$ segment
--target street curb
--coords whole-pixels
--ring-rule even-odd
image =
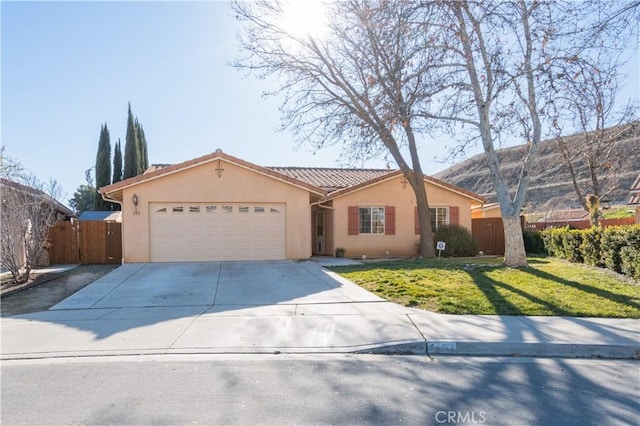
[[[578,358],[619,359],[640,359],[640,346],[618,345],[579,344],[569,343],[516,343],[494,342],[448,342],[427,342],[427,351],[429,355],[477,356],[495,356]]]
[[[475,356],[553,358],[629,359],[640,359],[640,346],[549,343],[459,342],[425,342],[414,341],[408,342],[374,345],[358,348],[296,348],[292,347],[272,348],[207,348],[175,349],[145,349],[86,351],[71,351],[1,354],[0,360],[5,361],[68,358],[86,358],[112,356],[152,355],[186,355],[245,354],[249,355],[262,354],[349,354],[410,355]]]

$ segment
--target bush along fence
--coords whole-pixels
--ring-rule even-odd
[[[578,230],[566,228],[551,228],[540,233],[546,249],[549,255],[565,259],[574,262],[579,262],[598,267],[604,267],[631,277],[640,281],[640,225],[601,228],[595,227],[585,230]]]

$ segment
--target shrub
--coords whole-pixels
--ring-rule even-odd
[[[561,234],[562,248],[562,256],[563,258],[572,262],[582,262],[583,258],[580,249],[583,240],[582,235],[582,231],[578,230],[568,230]]]
[[[602,228],[596,227],[592,227],[591,229],[587,230],[582,234],[583,238],[580,250],[581,251],[584,263],[593,266],[601,267],[605,266],[602,260],[601,251]]]
[[[601,261],[607,268],[617,272],[621,272],[621,264],[620,251],[626,244],[624,236],[624,232],[621,227],[610,227],[604,229],[601,240]]]
[[[548,252],[552,256],[566,259],[572,261],[582,261],[590,265],[602,267],[603,266],[614,271],[623,273],[637,279],[640,278],[640,225],[603,228],[593,227],[587,230],[579,231],[566,228],[553,228],[541,232],[541,237]]]
[[[636,247],[628,246],[624,246],[620,251],[621,265],[621,269],[622,273],[635,279],[640,280],[640,248]]]
[[[541,236],[543,240],[546,249],[549,254],[554,257],[564,258],[563,233],[568,231],[569,229],[567,226],[562,228],[549,228],[541,232]]]
[[[534,230],[525,230],[523,234],[524,241],[526,252],[529,254],[547,254],[542,236],[540,231]]]
[[[434,244],[438,241],[444,241],[446,244],[446,248],[441,254],[446,257],[454,256],[458,257],[473,256],[477,255],[477,245],[470,232],[467,228],[459,225],[443,225],[438,228],[434,235]]]

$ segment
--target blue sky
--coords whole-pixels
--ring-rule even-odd
[[[1,6],[2,42],[2,123],[2,142],[8,155],[17,160],[43,180],[54,178],[61,184],[66,195],[62,201],[67,201],[79,185],[84,183],[84,171],[94,165],[101,123],[107,122],[113,146],[119,137],[124,147],[128,101],[144,127],[149,146],[150,163],[176,163],[209,153],[219,148],[230,154],[260,165],[339,167],[339,148],[326,148],[314,154],[309,147],[295,148],[291,134],[276,131],[280,123],[277,99],[262,99],[261,94],[271,83],[248,77],[228,65],[236,55],[236,34],[239,26],[225,2],[11,2],[3,1]],[[424,148],[421,152],[424,171],[434,173],[448,166],[433,159],[445,153]],[[635,81],[630,88],[638,95],[638,58],[629,67]],[[386,160],[368,161],[365,167],[386,167]]]

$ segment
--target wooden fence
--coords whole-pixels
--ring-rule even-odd
[[[498,217],[499,218],[482,218],[472,219],[472,235],[478,246],[478,250],[490,255],[504,255],[505,246],[504,235],[504,231],[502,219]]]
[[[101,221],[84,221],[82,222],[59,222],[52,230],[50,238],[49,259],[51,264],[121,264],[122,252],[122,227],[120,223]]]
[[[58,223],[51,229],[49,240],[49,261],[51,265],[60,264],[76,264],[80,263],[79,239],[79,222],[63,221]]]

